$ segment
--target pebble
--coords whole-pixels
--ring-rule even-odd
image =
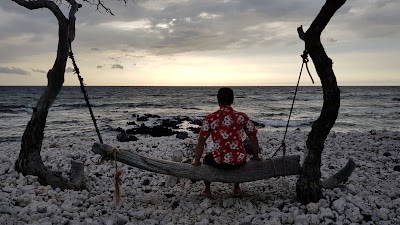
[[[312,214],[317,214],[319,210],[319,204],[317,203],[310,203],[306,205],[307,211]]]
[[[11,169],[12,165],[12,161],[8,158],[4,157],[0,157],[0,176],[6,174]]]

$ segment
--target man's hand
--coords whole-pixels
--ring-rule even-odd
[[[200,166],[202,163],[199,161],[193,160],[192,165],[195,166]]]

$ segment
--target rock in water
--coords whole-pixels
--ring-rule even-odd
[[[117,135],[117,140],[121,142],[137,141],[139,139],[133,135],[128,134],[124,131],[121,132],[121,133]]]

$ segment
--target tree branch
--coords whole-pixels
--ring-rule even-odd
[[[67,0],[70,4],[71,6],[69,14],[69,27],[68,38],[71,43],[75,38],[75,23],[76,19],[75,15],[78,10],[78,9],[82,7],[82,5],[77,3],[75,0]]]
[[[28,9],[33,10],[43,8],[48,8],[57,18],[61,23],[61,21],[65,21],[67,20],[66,18],[55,2],[50,0],[34,0],[36,1],[28,0],[11,0],[14,2]]]

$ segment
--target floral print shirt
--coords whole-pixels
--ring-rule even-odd
[[[246,160],[246,152],[243,145],[242,136],[243,130],[249,137],[257,135],[257,129],[248,116],[244,113],[235,111],[231,106],[220,106],[219,110],[208,115],[203,121],[199,135],[207,139],[211,134],[214,144],[212,155],[215,161],[220,164],[227,164],[236,165],[243,164]]]

